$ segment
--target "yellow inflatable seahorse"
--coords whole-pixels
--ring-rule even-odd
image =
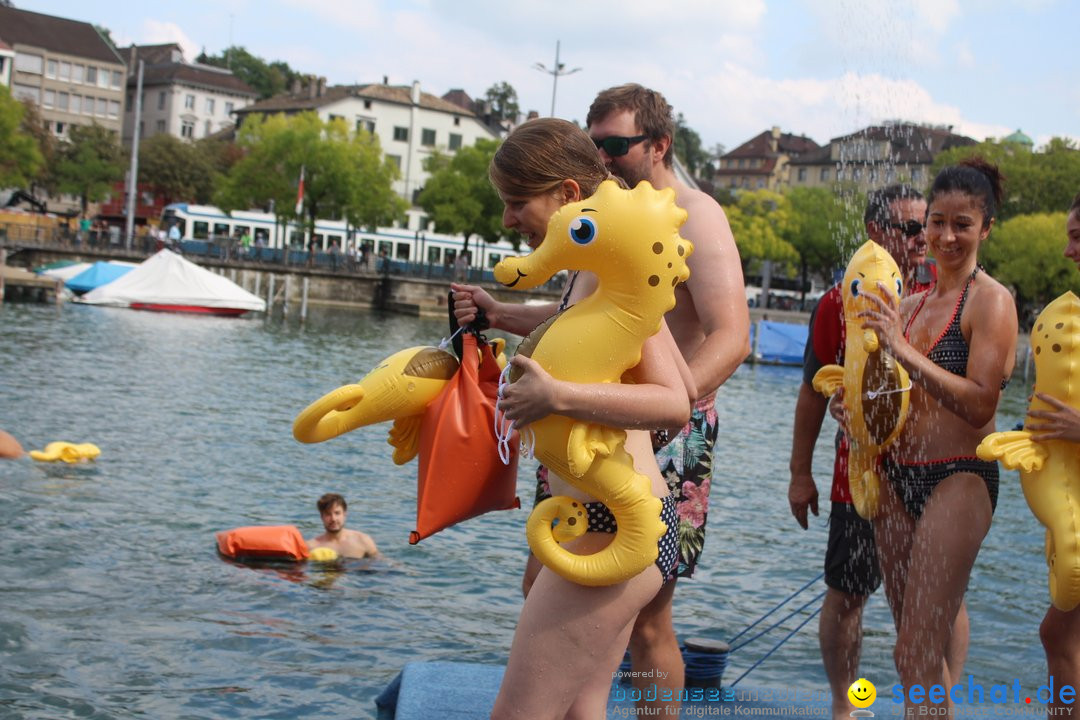
[[[875,330],[863,329],[864,320],[857,313],[878,308],[866,295],[882,295],[877,283],[882,283],[898,305],[903,290],[902,279],[898,266],[889,253],[873,241],[867,241],[858,249],[849,262],[843,280],[842,292],[845,321],[845,345],[844,366],[828,365],[821,368],[812,380],[814,389],[830,397],[842,387],[848,414],[848,435],[850,446],[848,464],[849,483],[855,508],[862,517],[871,519],[877,514],[880,487],[876,466],[877,456],[898,437],[908,413],[910,383],[907,371],[890,355],[882,349]]]
[[[1007,469],[1019,469],[1024,495],[1034,515],[1046,528],[1046,559],[1049,569],[1049,585],[1052,603],[1061,611],[1069,611],[1080,605],[1080,447],[1068,441],[1054,439],[1035,443],[1029,430],[992,433],[985,438],[976,451],[983,460],[999,460]],[[1034,392],[1052,396],[1074,408],[1080,408],[1080,298],[1068,291],[1046,306],[1036,321],[1030,337],[1036,371]],[[1033,394],[1028,410],[1056,410]]]
[[[43,450],[32,450],[29,454],[33,460],[44,462],[62,461],[66,463],[75,463],[85,460],[92,460],[97,458],[101,452],[97,446],[91,443],[82,443],[78,444],[62,441],[50,442]]]
[[[663,315],[675,305],[674,287],[690,276],[686,261],[693,247],[677,233],[688,214],[675,204],[673,190],[656,191],[647,181],[628,191],[606,180],[591,198],[563,206],[549,221],[547,233],[540,247],[526,257],[506,258],[494,268],[495,279],[510,288],[527,289],[540,285],[561,269],[586,270],[596,274],[600,285],[593,294],[534,330],[522,345],[531,347],[531,357],[555,378],[580,383],[614,383],[639,362],[644,341],[659,330]],[[576,555],[557,544],[587,532],[587,522],[581,502],[565,496],[552,497],[538,504],[527,522],[529,545],[541,562],[568,580],[590,586],[617,584],[639,573],[657,558],[657,542],[667,530],[660,518],[661,501],[652,494],[649,479],[635,471],[631,456],[624,450],[625,431],[553,414],[529,426],[535,436],[535,456],[553,472],[609,507],[617,522],[617,534],[606,548],[590,555]],[[557,537],[551,525],[559,520]]]
[[[293,434],[297,440],[307,443],[322,442],[360,427],[394,420],[387,442],[395,448],[392,460],[401,466],[414,458],[419,450],[420,425],[425,408],[442,390],[458,370],[458,358],[449,352],[432,346],[421,346],[402,350],[382,361],[358,383],[343,386],[323,396],[304,409],[294,421]],[[497,337],[493,342],[493,351],[500,366],[504,367],[507,361],[502,353],[506,341]]]

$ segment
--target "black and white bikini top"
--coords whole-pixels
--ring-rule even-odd
[[[981,268],[977,266],[966,282],[947,325],[926,353],[926,357],[940,367],[955,375],[966,377],[966,370],[969,354],[969,346],[963,335],[961,327],[961,317],[971,285]],[[909,319],[904,331],[904,337],[909,340],[910,327],[933,289],[932,287],[926,291]],[[1003,378],[1001,385],[1003,390],[1007,385],[1008,380]]]

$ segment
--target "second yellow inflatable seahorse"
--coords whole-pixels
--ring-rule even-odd
[[[828,365],[821,368],[813,379],[813,388],[829,397],[843,387],[848,417],[849,458],[848,471],[853,504],[862,517],[871,519],[877,514],[880,486],[876,466],[878,454],[898,437],[907,416],[910,384],[907,372],[894,358],[882,349],[875,330],[863,329],[864,319],[858,316],[860,312],[878,308],[866,295],[882,295],[877,283],[882,283],[897,305],[903,292],[902,277],[895,261],[881,246],[872,241],[868,241],[858,249],[849,262],[843,280],[842,292],[845,321],[845,345],[844,366]]]
[[[1055,607],[1066,612],[1080,606],[1080,447],[1069,441],[1054,439],[1035,443],[1029,430],[991,433],[977,448],[977,455],[984,460],[999,460],[1008,469],[1019,469],[1024,495],[1034,515],[1046,528],[1046,558],[1049,569],[1049,584],[1051,599]],[[1034,392],[1049,395],[1074,408],[1080,408],[1080,298],[1068,291],[1048,305],[1038,317],[1030,336],[1036,372]],[[1050,405],[1033,394],[1028,410],[1055,410]]]
[[[563,206],[549,221],[547,233],[540,247],[524,258],[505,258],[494,270],[496,280],[510,288],[527,289],[539,286],[561,269],[588,270],[596,275],[600,285],[594,293],[536,329],[521,345],[531,347],[531,357],[555,378],[580,383],[616,383],[639,362],[644,341],[659,330],[663,315],[675,305],[674,287],[689,277],[687,262],[693,246],[677,234],[687,214],[675,204],[673,190],[658,191],[645,181],[632,190],[623,190],[613,181],[605,181],[591,198]],[[569,581],[592,586],[617,584],[641,572],[657,558],[657,542],[667,530],[660,518],[661,501],[652,494],[649,479],[635,470],[631,456],[624,450],[625,431],[553,414],[529,426],[535,437],[535,456],[558,476],[605,504],[616,518],[617,533],[607,548],[589,555],[576,555],[558,544],[586,532],[587,523],[581,501],[559,495],[538,503],[528,521],[527,536],[532,551],[548,567]],[[551,525],[558,518],[557,537]]]

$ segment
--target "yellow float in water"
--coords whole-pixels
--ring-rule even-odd
[[[68,463],[75,463],[83,461],[96,459],[101,452],[97,446],[91,443],[84,443],[78,444],[61,441],[50,442],[43,450],[32,450],[29,454],[31,458],[37,461],[46,462],[62,461]]]
[[[333,562],[339,560],[339,555],[334,549],[327,547],[316,547],[310,549],[308,559],[313,562]]]
[[[554,378],[579,383],[619,383],[624,373],[639,363],[643,342],[658,331],[664,314],[675,306],[675,286],[689,277],[687,258],[694,248],[678,232],[688,214],[676,205],[672,189],[656,190],[647,182],[625,191],[612,181],[605,181],[591,198],[564,206],[550,219],[545,240],[529,256],[503,259],[494,269],[495,279],[509,288],[528,289],[539,286],[561,269],[588,270],[596,275],[600,283],[595,293],[538,327],[522,344],[532,358]],[[528,521],[526,534],[532,551],[546,566],[570,581],[594,587],[622,582],[646,569],[658,556],[657,544],[667,527],[660,519],[661,501],[652,494],[650,480],[635,470],[632,457],[624,450],[625,431],[553,414],[528,426],[535,438],[535,455],[544,465],[580,490],[604,503],[615,517],[618,530],[609,546],[591,555],[576,555],[558,544],[587,532],[587,521],[581,501],[559,495],[538,503]],[[558,518],[557,533],[551,527]]]
[[[845,322],[844,365],[825,365],[813,377],[813,388],[829,397],[843,387],[848,417],[847,432],[850,444],[848,464],[849,481],[853,503],[860,516],[870,520],[876,515],[880,496],[880,480],[877,473],[877,459],[881,452],[897,438],[907,417],[910,385],[908,373],[894,358],[882,349],[876,331],[863,328],[864,320],[858,313],[878,308],[867,295],[882,297],[879,282],[897,306],[903,291],[902,277],[895,261],[881,246],[869,240],[858,249],[849,262],[843,280],[842,293]]]
[[[1020,471],[1022,489],[1033,514],[1046,528],[1046,559],[1049,571],[1049,586],[1052,603],[1061,611],[1068,612],[1080,605],[1080,450],[1075,443],[1058,439],[1035,442],[1030,430],[991,433],[977,448],[978,457],[985,460],[998,460],[1008,469]],[[1038,317],[1030,336],[1036,372],[1034,392],[1051,396],[1074,408],[1080,408],[1080,298],[1068,291],[1048,305]],[[1028,411],[1057,410],[1033,394]]]

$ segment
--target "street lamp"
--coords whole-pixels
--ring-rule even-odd
[[[560,49],[560,41],[557,41],[554,67],[550,69],[542,63],[538,62],[534,64],[534,68],[553,76],[553,87],[551,113],[550,114],[553,118],[555,114],[555,108],[557,85],[558,77],[568,75],[579,72],[582,68],[578,67],[570,70],[565,70],[565,65],[559,61]]]

